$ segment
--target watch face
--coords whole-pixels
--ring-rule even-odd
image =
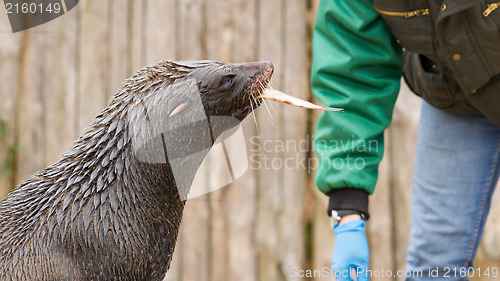
[[[332,210],[330,214],[331,214],[331,220],[330,218],[331,226],[332,228],[337,225],[341,218],[338,214],[338,213],[336,210]]]

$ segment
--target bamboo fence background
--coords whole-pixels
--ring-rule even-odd
[[[3,5],[0,12],[0,198],[35,172],[57,161],[62,153],[71,148],[73,142],[119,89],[122,82],[141,67],[166,59],[212,59],[235,62],[265,60],[273,61],[275,68],[273,83],[276,88],[305,99],[313,98],[309,88],[310,48],[312,29],[318,0],[85,0],[64,16],[28,31],[12,34]],[[243,177],[227,187],[188,202],[172,266],[165,280],[200,281],[249,280],[331,280],[331,278],[301,278],[292,276],[291,269],[321,269],[329,266],[334,239],[325,210],[327,199],[315,189],[312,174],[303,168],[284,169],[250,169]],[[386,133],[387,148],[380,170],[380,178],[376,192],[371,199],[371,219],[368,225],[372,269],[404,269],[410,219],[411,180],[420,103],[404,86],[395,110],[393,123]],[[248,144],[258,141],[308,140],[313,133],[318,113],[274,104],[271,123],[269,113],[261,107],[257,113],[258,130],[250,117],[243,126]],[[500,198],[497,191],[477,261],[476,266],[500,266]],[[279,160],[292,159],[296,164],[315,157],[311,150],[290,149],[283,151],[258,151],[259,155]],[[493,280],[497,278],[477,278],[473,280]],[[375,278],[371,280],[393,280],[389,278]]]

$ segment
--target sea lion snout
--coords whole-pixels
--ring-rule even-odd
[[[274,71],[274,67],[272,63],[268,61],[263,61],[259,62],[256,62],[257,66],[259,69],[262,76],[270,79]]]
[[[274,67],[272,63],[268,61],[261,61],[263,62],[258,62],[263,65],[264,73],[271,75],[272,75],[274,71]]]
[[[262,75],[266,77],[271,77],[274,71],[274,67],[272,63],[268,61],[261,61],[257,62],[252,62],[233,64],[234,68],[239,70],[247,72],[250,77],[254,78],[260,75]]]

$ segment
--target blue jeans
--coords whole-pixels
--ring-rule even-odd
[[[407,262],[407,274],[413,273],[413,277],[407,277],[406,281],[415,280],[470,280],[467,271],[477,276],[478,272],[472,273],[473,260],[476,254],[490,206],[491,198],[500,173],[500,129],[483,117],[463,117],[452,115],[436,109],[424,102],[418,133],[416,157],[413,182],[412,217]]]

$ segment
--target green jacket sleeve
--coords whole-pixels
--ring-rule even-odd
[[[373,192],[378,176],[378,165],[382,158],[384,149],[383,132],[390,123],[394,105],[399,89],[403,63],[402,51],[383,20],[374,9],[372,0],[321,0],[318,10],[313,39],[313,58],[311,84],[314,95],[326,106],[344,108],[344,112],[324,112],[318,123],[314,141],[314,148],[320,159],[315,179],[319,190],[330,196],[330,209],[355,209],[367,213],[368,195]]]

